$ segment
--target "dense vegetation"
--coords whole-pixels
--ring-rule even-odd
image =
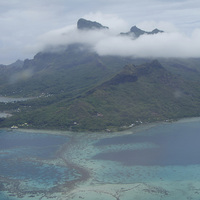
[[[17,67],[10,75],[14,77],[14,74],[22,74],[27,71],[31,72],[27,77],[16,80],[12,83],[5,78],[6,71],[4,70],[4,82],[1,86],[1,94],[13,96],[37,96],[37,98],[26,101],[13,103],[0,103],[0,110],[13,112],[13,116],[5,119],[1,118],[0,127],[10,127],[15,124],[20,127],[73,130],[77,131],[84,130],[96,131],[105,130],[119,130],[143,123],[156,121],[171,120],[184,117],[199,116],[200,110],[200,95],[198,63],[196,59],[187,60],[179,59],[163,59],[152,61],[145,59],[137,59],[114,57],[101,57],[84,49],[78,45],[73,45],[64,51],[53,53],[40,53],[35,56],[33,60],[25,60],[23,67]]]
[[[20,127],[30,128],[59,129],[81,131],[121,130],[142,123],[147,123],[155,121],[172,120],[183,117],[200,116],[200,58],[177,59],[161,58],[153,61],[149,58],[142,58],[107,56],[99,56],[91,50],[91,47],[84,44],[73,44],[66,47],[64,46],[48,47],[47,50],[39,53],[31,60],[19,61],[8,66],[0,65],[0,92],[1,96],[27,97],[34,97],[29,100],[11,103],[0,103],[0,112],[12,113],[12,117],[6,118],[0,118],[0,127],[10,127],[14,125]],[[78,31],[109,29],[96,22],[80,19],[77,24]],[[134,39],[144,34],[155,34],[164,32],[157,29],[147,32],[133,26],[128,33],[120,33],[125,37],[134,37]]]

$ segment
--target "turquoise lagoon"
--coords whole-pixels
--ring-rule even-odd
[[[73,167],[67,165],[66,161],[62,157],[61,151],[64,145],[66,146],[65,149],[67,149],[67,146],[70,141],[70,138],[64,135],[52,134],[46,134],[38,132],[31,131],[27,132],[15,130],[0,130],[0,199],[3,200],[18,199],[30,197],[34,199],[38,199],[41,195],[45,196],[47,194],[49,195],[53,192],[61,192],[64,185],[79,179],[80,175]]]
[[[135,199],[140,200],[166,200],[179,199],[184,200],[189,199],[200,200],[200,118],[193,118],[171,123],[162,123],[139,126],[123,132],[115,133],[71,133],[67,132],[64,134],[42,134],[35,132],[10,131],[2,130],[0,133],[0,191],[0,199],[4,200],[25,199],[53,199],[57,200],[74,199],[98,200],[102,199],[131,200]]]

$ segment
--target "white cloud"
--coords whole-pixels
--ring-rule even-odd
[[[128,26],[130,26],[127,22],[118,16],[114,14],[104,14],[101,12],[92,12],[88,14],[83,16],[83,18],[93,21],[96,21],[108,27],[109,27],[111,32],[117,34],[121,32],[126,31],[131,27]]]
[[[196,30],[191,37],[176,32],[172,33],[162,33],[155,35],[144,35],[135,40],[132,40],[128,38],[118,37],[109,38],[105,40],[101,40],[96,44],[95,49],[100,55],[114,55],[123,56],[146,57],[200,57],[200,30]]]
[[[63,39],[67,43],[68,39],[64,36],[60,38],[51,30],[56,30],[71,24],[75,24],[79,18],[84,17],[93,21],[98,21],[104,25],[110,27],[109,37],[113,40],[116,38],[111,37],[111,33],[116,34],[119,32],[125,32],[129,30],[131,26],[136,25],[141,28],[146,30],[150,30],[156,27],[164,30],[168,32],[177,32],[177,30],[191,35],[195,28],[200,27],[200,1],[198,0],[116,0],[97,0],[95,1],[89,0],[29,0],[11,0],[7,1],[0,1],[0,24],[1,28],[0,37],[0,63],[10,63],[20,58],[21,59],[32,58],[37,52],[39,46],[43,47],[53,33],[55,38],[55,44],[59,39],[61,44]],[[98,45],[95,41],[96,46],[93,48],[99,49],[100,43],[102,47],[103,40],[101,38]],[[192,39],[194,36],[189,37],[183,36],[186,39]],[[38,45],[38,37],[41,44],[43,45]],[[171,24],[175,24],[174,28]],[[46,34],[46,38],[42,37]],[[69,36],[73,40],[73,36]],[[104,35],[102,38],[106,40]],[[69,31],[66,32],[70,35]]]
[[[149,24],[147,21],[143,23],[143,27],[148,27],[145,25],[149,25],[149,30],[159,27],[162,31],[162,27],[166,29],[164,33],[153,35],[142,35],[137,39],[133,40],[132,38],[128,37],[119,36],[119,31],[116,35],[116,31],[108,30],[101,30],[83,31],[77,30],[75,25],[52,31],[49,32],[41,36],[38,41],[38,45],[36,46],[38,51],[42,49],[54,50],[57,49],[52,47],[65,46],[76,43],[88,44],[92,50],[96,52],[100,55],[113,55],[122,56],[145,57],[200,57],[200,29],[195,29],[193,33],[189,36],[177,31],[176,27],[170,23],[162,22],[154,22],[150,21]],[[98,14],[99,20],[104,21],[102,14]],[[114,24],[117,26],[117,23]],[[111,20],[112,23],[112,17]]]
[[[166,32],[177,32],[179,31],[177,27],[173,24],[169,22],[165,21],[158,21],[150,20],[148,21],[142,21],[139,23],[137,23],[137,26],[141,28],[139,29],[142,29],[148,31],[153,31],[151,30],[155,29],[155,27]]]
[[[61,46],[64,46],[64,48],[71,44],[78,43],[85,44],[90,46],[94,46],[96,44],[100,41],[108,37],[110,34],[108,30],[100,30],[102,31],[96,30],[88,31],[82,30],[78,30],[75,25],[74,27],[73,25],[64,28],[52,31],[49,32],[39,37],[37,45],[35,46],[35,50],[40,51],[38,50],[53,51],[57,49],[60,49]]]

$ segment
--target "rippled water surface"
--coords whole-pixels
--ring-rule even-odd
[[[161,125],[147,131],[133,135],[121,136],[107,139],[103,139],[96,143],[97,146],[102,146],[102,147],[110,145],[126,145],[128,144],[133,146],[139,144],[145,146],[146,144],[146,148],[140,148],[129,150],[123,150],[111,152],[102,153],[95,156],[96,159],[101,159],[108,160],[117,161],[125,165],[136,166],[138,165],[143,166],[170,166],[177,165],[181,166],[190,165],[200,165],[200,148],[199,144],[200,138],[200,126],[199,122],[194,122],[192,123],[170,124]]]
[[[15,131],[0,131],[0,189],[4,192],[0,193],[0,199],[5,200],[21,199],[25,200],[34,199],[45,199],[61,200],[72,199],[99,200],[105,199],[131,200],[135,199],[146,200],[168,200],[177,199],[186,200],[191,199],[196,200],[200,200],[200,148],[199,144],[200,138],[200,118],[195,118],[172,123],[165,123],[143,126],[118,133],[71,133],[67,136],[61,135],[54,135]],[[76,184],[70,185],[77,180]]]
[[[22,197],[28,193],[33,194],[38,192],[42,192],[44,193],[59,185],[63,184],[66,182],[74,180],[79,176],[74,169],[68,168],[59,157],[58,153],[62,145],[66,144],[70,142],[70,138],[66,136],[61,135],[43,134],[39,133],[27,132],[14,131],[0,130],[0,183],[1,191],[6,190],[11,194],[9,195],[15,194],[15,196]],[[9,197],[5,198],[5,194],[0,194],[0,199],[3,200]]]

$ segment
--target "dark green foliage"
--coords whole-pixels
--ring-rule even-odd
[[[77,117],[73,119],[78,122],[80,129],[88,129],[95,131],[95,130],[110,129],[118,127],[118,128],[127,127],[133,124],[139,123],[139,121],[148,122],[165,120],[191,116],[196,115],[200,112],[200,104],[198,101],[198,97],[193,97],[196,91],[184,81],[174,76],[166,70],[159,64],[156,62],[151,62],[153,63],[135,67],[134,65],[132,70],[138,75],[137,81],[129,82],[125,82],[122,84],[115,84],[111,81],[109,81],[96,88],[93,92],[73,103],[68,114],[72,113]],[[124,77],[124,73],[128,73],[123,71],[115,76],[120,80],[120,76]],[[115,77],[110,80],[116,80]],[[85,120],[82,119],[84,115]],[[91,126],[88,126],[89,122]]]
[[[62,93],[67,93],[73,96],[79,94],[83,91],[85,91],[90,88],[107,78],[112,74],[116,72],[117,68],[110,69],[109,66],[105,65],[101,59],[98,55],[94,53],[90,53],[87,48],[77,44],[69,47],[64,51],[53,53],[48,52],[46,53],[39,53],[35,56],[33,60],[26,60],[24,64],[23,68],[19,68],[18,71],[13,70],[11,75],[10,72],[1,79],[4,83],[0,89],[0,93],[4,95],[15,96],[13,95],[26,96],[39,96],[43,93],[44,94],[51,94],[55,95]],[[28,73],[27,77],[19,76]],[[13,80],[11,81],[12,76]]]
[[[173,73],[174,73],[181,76],[186,79],[190,80],[191,81],[199,81],[200,65],[200,58],[170,58],[163,58],[158,60],[163,64],[163,66]]]
[[[76,44],[70,46],[65,50],[54,52],[39,53],[31,60],[26,60],[23,66],[19,66],[13,67],[13,71],[5,66],[0,66],[0,93],[12,96],[41,96],[32,100],[14,103],[0,103],[0,111],[11,111],[13,116],[6,119],[1,119],[0,124],[1,127],[11,127],[13,124],[23,128],[26,122],[29,128],[57,129],[78,131],[85,130],[95,131],[108,130],[120,130],[135,125],[146,122],[160,121],[185,117],[199,116],[200,110],[200,80],[199,82],[200,73],[198,59],[160,59],[160,62],[147,59],[138,59],[109,56],[102,57],[88,50],[88,47]],[[18,77],[12,81],[10,77]],[[24,73],[24,76],[17,76]]]

